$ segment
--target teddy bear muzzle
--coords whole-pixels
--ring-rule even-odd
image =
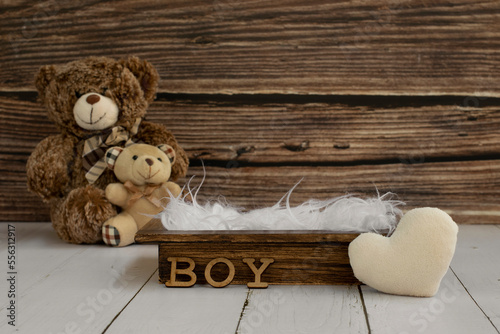
[[[158,158],[151,156],[143,156],[138,159],[134,163],[137,167],[133,166],[139,177],[143,180],[144,184],[164,182],[170,177],[170,174],[165,172],[170,169],[163,166],[163,160],[158,160]]]
[[[84,129],[89,130],[103,130],[112,126],[118,121],[119,111],[118,107],[113,100],[100,94],[91,92],[83,95],[76,101],[73,110],[75,119],[78,125]]]

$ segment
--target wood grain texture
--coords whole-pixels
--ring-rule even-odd
[[[16,260],[17,282],[16,293],[17,317],[16,328],[7,324],[8,318],[4,316],[0,321],[0,332],[5,333],[29,332],[50,333],[59,333],[69,331],[92,333],[101,333],[118,313],[123,309],[154,273],[157,267],[156,247],[152,245],[142,245],[142,247],[110,248],[103,245],[79,245],[69,244],[59,239],[50,224],[26,224],[14,223],[16,230]],[[0,254],[3,258],[7,257],[7,239],[2,237]],[[8,298],[1,298],[0,308],[6,309]],[[7,291],[7,280],[0,285],[3,291]],[[6,224],[2,224],[1,228],[6,230]]]
[[[186,269],[186,264],[180,261],[173,269],[172,262],[174,258],[190,258],[196,263],[193,271],[196,276],[196,284],[207,284],[205,269],[210,262],[218,257],[229,260],[234,267],[234,277],[229,284],[245,285],[256,281],[256,276],[247,264],[242,261],[246,258],[255,259],[255,267],[260,268],[262,264],[261,259],[271,259],[275,260],[264,271],[260,277],[260,281],[273,285],[322,285],[345,284],[360,284],[355,277],[349,263],[348,250],[349,242],[281,242],[277,243],[252,240],[248,242],[164,242],[159,244],[159,277],[161,283],[171,282],[171,271],[181,267]],[[210,277],[216,282],[221,282],[227,279],[230,272],[226,264],[216,264],[211,271]],[[186,281],[185,275],[175,275],[175,281]]]
[[[479,333],[499,333],[492,323],[498,315],[499,306],[497,277],[498,271],[498,235],[493,229],[500,231],[499,226],[460,226],[459,239],[452,267],[458,278],[449,270],[435,298],[419,298],[387,295],[362,286],[362,296],[356,286],[271,286],[267,289],[249,291],[245,286],[231,285],[221,289],[198,285],[189,289],[170,289],[158,284],[158,275],[152,274],[157,265],[157,247],[153,245],[134,245],[124,248],[111,248],[101,245],[87,246],[66,244],[57,238],[49,223],[16,223],[18,259],[18,328],[7,325],[8,317],[0,317],[0,333],[59,333],[63,332],[102,333],[106,327],[105,333],[201,333],[205,334],[292,333],[305,333],[324,334],[336,332],[343,333],[456,333],[460,334]],[[7,233],[0,233],[0,259],[7,257]],[[0,299],[0,308],[4,313],[9,301],[6,293]],[[8,291],[6,276],[0,282],[0,291]],[[7,223],[0,223],[0,231],[7,232]],[[89,310],[94,310],[95,318],[91,320]],[[89,305],[94,302],[97,309]],[[107,290],[113,295],[110,299]]]
[[[430,98],[367,98],[315,97],[289,98],[282,96],[242,96],[232,97],[210,96],[181,96],[162,95],[149,107],[148,120],[166,125],[174,134],[191,159],[201,158],[207,161],[218,161],[232,167],[242,164],[319,164],[375,162],[413,163],[434,160],[472,158],[498,155],[500,144],[500,99],[483,99],[464,97],[442,99]],[[58,133],[52,122],[47,119],[46,113],[36,100],[36,93],[0,94],[0,139],[2,143],[0,154],[2,165],[11,162],[8,168],[2,168],[2,177],[18,181],[23,177],[25,161],[38,142],[49,135]]]
[[[367,286],[361,286],[369,324],[372,334],[386,334],[390,328],[389,333],[428,333],[432,334],[449,333],[455,333],[466,334],[475,332],[489,334],[498,334],[498,332],[477,306],[467,291],[450,269],[442,280],[439,291],[433,298],[418,298],[383,294]],[[479,279],[480,275],[475,277]]]
[[[160,219],[153,219],[138,231],[135,238],[136,242],[143,243],[167,243],[171,244],[180,243],[249,243],[257,242],[278,244],[276,243],[282,243],[286,244],[291,242],[296,243],[349,243],[360,234],[347,232],[339,233],[329,230],[245,230],[201,231],[165,230]]]
[[[197,157],[207,160],[230,161],[229,168],[241,163],[266,164],[291,163],[314,164],[337,163],[343,164],[381,161],[401,163],[425,162],[434,159],[454,159],[492,156],[499,153],[500,137],[500,99],[472,99],[466,97],[445,99],[425,98],[334,98],[310,97],[283,102],[285,97],[242,96],[217,100],[212,96],[203,98],[167,100],[162,97],[151,108],[150,119],[167,125],[176,135],[192,159]]]
[[[490,254],[500,254],[500,226],[486,226],[477,230],[472,226],[464,225],[460,227],[455,255],[451,264],[451,268],[460,281],[474,300],[475,302],[496,329],[500,329],[500,291],[498,287],[500,282],[500,258],[496,256],[491,257]],[[493,298],[489,298],[491,295],[482,291],[492,291]],[[477,280],[478,276],[482,279]]]
[[[339,284],[359,284],[352,271],[347,251],[349,243],[360,234],[354,233],[337,233],[331,231],[310,230],[306,231],[168,231],[163,228],[160,220],[154,219],[136,234],[136,241],[142,243],[154,242],[159,244],[159,274],[160,282],[170,286],[190,287],[195,284],[206,284],[207,282],[216,287],[218,282],[228,281],[220,286],[235,284],[244,284],[262,282],[272,285],[277,284],[293,285],[298,284],[324,285]],[[247,262],[254,262],[254,268]],[[262,265],[262,272],[258,273]]]
[[[106,333],[112,334],[133,333],[149,333],[153,334],[174,333],[213,334],[234,334],[237,327],[241,313],[247,298],[248,290],[246,286],[232,285],[219,290],[208,286],[197,286],[187,289],[168,289],[158,283],[158,276],[154,275],[148,282],[141,291],[117,317],[112,323]]]
[[[323,334],[340,333],[350,334],[369,333],[358,288],[354,286],[273,286],[265,290],[254,290],[249,293],[248,302],[243,313],[236,333],[241,334],[257,333],[262,334],[291,333]]]
[[[48,221],[48,210],[37,198],[26,191],[25,170],[26,159],[39,140],[57,131],[36,101],[33,78],[40,65],[62,63],[91,55],[120,57],[134,54],[149,60],[158,68],[161,78],[159,99],[150,107],[149,119],[164,124],[173,131],[193,161],[191,174],[201,175],[199,158],[204,158],[209,175],[202,199],[223,194],[235,203],[248,208],[273,204],[299,179],[306,176],[307,188],[295,191],[294,204],[312,197],[329,197],[351,192],[365,195],[374,194],[374,188],[394,191],[411,206],[439,206],[455,216],[458,222],[497,223],[499,216],[498,202],[500,129],[500,38],[500,2],[493,0],[438,0],[434,1],[380,0],[339,2],[316,0],[307,2],[295,0],[201,1],[170,0],[164,3],[152,0],[113,2],[50,0],[33,3],[14,0],[3,3],[0,13],[0,59],[2,66],[0,73],[0,198],[1,220]]]
[[[500,194],[500,160],[480,160],[478,161],[466,161],[412,164],[392,164],[349,166],[296,166],[224,168],[209,165],[206,169],[206,180],[199,194],[200,201],[217,199],[221,195],[234,205],[249,209],[273,205],[300,180],[304,179],[291,196],[291,205],[297,205],[311,198],[323,199],[344,195],[349,193],[363,197],[377,196],[377,189],[381,194],[391,191],[408,204],[407,208],[430,206],[440,208],[450,213],[457,223],[498,223],[500,208],[498,201]],[[2,191],[2,219],[9,220],[17,219],[40,221],[48,220],[47,210],[36,197],[27,197],[24,186],[5,182]],[[191,186],[198,185],[203,176],[203,167],[191,167],[189,175],[198,175]]]
[[[163,80],[160,87],[162,92],[242,94],[243,93],[411,95],[467,95],[500,96],[500,79],[498,75],[500,56],[500,2],[493,0],[443,0],[429,1],[383,0],[338,2],[319,0],[305,2],[296,0],[264,1],[195,0],[191,1],[171,0],[166,2],[148,1],[124,1],[119,3],[87,1],[51,0],[33,3],[13,0],[5,4],[0,16],[1,43],[0,60],[3,69],[0,73],[0,89],[6,91],[33,90],[33,76],[40,65],[65,62],[90,55],[122,56],[132,54],[148,59],[156,65]]]
[[[427,97],[419,107],[413,99],[398,99],[397,106],[385,105],[385,99],[363,99],[357,103],[350,98],[330,101],[318,97],[286,103],[280,97],[262,97],[257,101],[244,96],[218,99],[209,96],[193,98],[161,96],[150,108],[149,119],[164,124],[175,133],[181,145],[187,150],[192,161],[190,175],[203,175],[199,159],[204,159],[208,173],[206,182],[201,193],[201,199],[223,195],[235,204],[248,208],[273,204],[300,179],[305,178],[304,182],[295,192],[292,201],[297,204],[310,198],[323,198],[341,195],[350,192],[367,195],[374,195],[375,186],[381,191],[393,191],[411,206],[438,206],[458,215],[461,222],[497,222],[500,175],[498,155],[500,142],[500,110],[495,99],[479,100],[479,107],[465,107],[457,105],[462,99],[446,100],[445,106]],[[2,220],[17,220],[40,221],[48,220],[48,211],[38,198],[26,191],[25,168],[26,160],[37,143],[45,137],[57,131],[36,101],[35,93],[0,95],[0,181],[2,185],[0,204],[3,213]]]
[[[457,223],[498,223],[500,208],[498,201],[500,186],[500,162],[496,160],[409,164],[365,165],[340,167],[336,166],[318,167],[248,167],[227,169],[208,167],[205,182],[199,193],[201,200],[215,200],[220,195],[226,196],[227,200],[234,205],[249,209],[272,205],[282,198],[298,181],[303,180],[294,191],[290,199],[291,205],[297,205],[311,198],[323,199],[348,194],[352,194],[364,197],[377,196],[377,189],[380,194],[391,191],[401,200],[407,203],[405,210],[416,207],[437,207],[449,212]],[[191,168],[190,173],[198,176],[194,185],[199,183],[203,175],[202,167]]]

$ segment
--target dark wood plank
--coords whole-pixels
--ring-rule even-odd
[[[221,194],[228,197],[230,201],[247,208],[273,204],[302,177],[306,179],[291,198],[296,204],[311,197],[322,198],[337,196],[349,192],[374,195],[375,186],[382,191],[392,190],[411,206],[437,206],[456,214],[459,222],[482,223],[498,223],[500,176],[498,154],[500,113],[494,99],[482,100],[479,108],[435,104],[397,107],[322,101],[289,103],[266,101],[250,103],[236,96],[235,100],[199,100],[179,99],[166,101],[162,98],[151,106],[150,119],[165,124],[176,134],[181,145],[187,149],[192,160],[191,173],[196,173],[201,180],[202,172],[198,157],[205,158],[209,177],[201,193],[202,199]],[[26,159],[37,143],[44,137],[57,132],[36,102],[35,93],[0,95],[0,179],[1,187],[0,198],[1,220],[48,220],[48,209],[34,196],[26,191],[25,167]],[[309,148],[302,150],[300,144],[307,139]]]
[[[500,144],[500,99],[472,99],[462,97],[438,100],[431,98],[352,98],[312,97],[286,102],[278,97],[256,97],[240,96],[216,100],[212,97],[201,98],[194,100],[187,99],[167,100],[162,96],[151,108],[150,119],[168,125],[177,136],[192,159],[199,157],[205,160],[229,161],[228,167],[244,163],[305,163],[310,164],[370,162],[376,161],[412,163],[440,159],[468,158],[498,155]]]
[[[298,182],[303,180],[293,193],[290,199],[292,205],[297,205],[311,198],[322,199],[349,194],[365,197],[377,196],[377,190],[382,194],[389,192],[395,193],[398,199],[404,201],[408,205],[402,209],[408,210],[415,207],[437,207],[449,212],[457,223],[498,223],[500,215],[500,205],[498,201],[500,194],[500,160],[485,160],[483,161],[463,161],[432,163],[347,166],[257,167],[231,168],[231,169],[208,167],[206,171],[206,180],[199,194],[200,200],[216,200],[221,194],[233,205],[249,209],[272,205]],[[192,185],[199,184],[203,175],[202,167],[192,167],[189,172],[197,176]]]
[[[363,197],[376,196],[376,188],[381,193],[391,191],[408,204],[406,208],[431,206],[440,208],[450,213],[457,223],[489,223],[498,224],[500,213],[500,205],[498,201],[500,197],[500,160],[480,160],[478,161],[446,162],[438,163],[341,166],[303,166],[224,168],[208,166],[205,183],[199,194],[199,201],[216,200],[220,195],[225,196],[231,204],[249,209],[273,205],[292,187],[299,181],[304,179],[291,196],[291,205],[296,205],[311,198],[324,199],[351,193]],[[49,221],[47,210],[37,198],[28,195],[23,182],[2,182],[2,190],[0,194],[0,208],[3,221]],[[198,184],[203,175],[202,167],[191,167],[189,173],[198,175],[192,185]]]
[[[50,221],[49,210],[48,206],[42,202],[40,198],[32,193],[28,192],[25,180],[18,182],[2,179],[0,182],[0,213],[1,211],[0,221],[7,222],[45,222]]]
[[[349,263],[348,252],[348,242],[344,243],[333,242],[297,243],[292,242],[278,243],[253,241],[244,243],[235,242],[227,243],[214,242],[200,243],[162,243],[159,247],[159,282],[164,283],[171,280],[171,262],[167,259],[188,257],[194,261],[195,267],[193,271],[197,278],[196,284],[206,284],[205,269],[210,261],[219,258],[227,259],[232,263],[235,269],[235,274],[231,284],[247,284],[255,281],[255,275],[243,259],[248,258],[254,259],[256,268],[260,268],[261,264],[260,259],[271,259],[275,260],[266,268],[261,277],[261,281],[270,284],[301,285],[360,284],[358,280],[355,278]],[[228,266],[221,264],[213,267],[210,275],[215,282],[224,281],[228,276]],[[184,279],[175,277],[177,282]]]
[[[132,54],[148,59],[156,65],[163,80],[160,86],[161,92],[204,93],[254,93],[408,95],[467,95],[500,96],[500,78],[497,74],[500,57],[500,2],[493,0],[394,1],[390,0],[351,1],[298,0],[212,1],[190,0],[105,2],[52,0],[39,2],[9,1],[0,13],[0,60],[2,67],[0,74],[0,90],[9,91],[33,90],[33,77],[39,65],[65,62],[89,55],[103,55],[117,57]]]
[[[270,230],[250,230],[198,231],[166,230],[159,219],[153,219],[140,230],[136,234],[135,241],[141,243],[188,243],[211,242],[230,242],[245,243],[250,242],[283,243],[294,242],[298,243],[331,242],[351,242],[360,233],[336,233],[330,230],[280,230],[276,231]]]
[[[500,100],[492,98],[472,101],[478,105],[467,106],[469,99],[460,97],[441,100],[430,98],[413,99],[369,98],[364,99],[313,97],[284,103],[283,97],[266,96],[204,97],[185,96],[181,98],[162,94],[150,107],[148,120],[164,124],[172,131],[192,159],[202,158],[207,161],[218,161],[225,166],[233,167],[245,164],[331,164],[335,163],[346,164],[377,162],[409,163],[452,159],[496,157],[500,146]],[[25,160],[38,142],[57,131],[37,102],[35,93],[11,94],[0,95],[0,139],[2,143],[0,161],[8,167],[2,170],[4,176],[18,181],[23,177]]]
[[[210,284],[218,288],[229,284],[247,284],[251,287],[265,287],[270,284],[359,284],[353,273],[349,263],[348,244],[360,234],[354,233],[343,233],[337,234],[331,231],[166,231],[159,220],[153,220],[136,234],[136,242],[153,242],[159,244],[159,281],[170,286],[181,286],[188,287],[194,284]],[[256,274],[247,262],[254,262],[255,272],[266,262],[261,274]],[[188,273],[183,270],[187,268],[191,260],[191,268]],[[234,275],[222,285],[216,284]],[[207,265],[211,268],[207,277],[206,271]],[[216,264],[210,267],[214,263],[226,262],[226,264]]]

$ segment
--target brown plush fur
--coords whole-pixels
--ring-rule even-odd
[[[102,224],[116,214],[116,208],[107,201],[104,194],[105,187],[110,183],[118,181],[112,171],[106,170],[93,185],[89,185],[82,167],[82,153],[85,140],[102,132],[83,129],[76,123],[73,112],[74,105],[80,95],[91,92],[98,93],[111,99],[118,107],[120,112],[116,124],[130,130],[137,118],[144,118],[149,104],[155,97],[159,78],[158,73],[150,63],[134,57],[118,60],[102,57],[91,57],[58,66],[50,65],[41,68],[36,78],[36,85],[40,99],[47,110],[49,118],[54,122],[60,131],[58,135],[51,136],[39,143],[28,160],[27,166],[28,188],[51,205],[51,217],[54,227],[61,239],[74,243],[95,243],[102,240],[101,233]],[[185,152],[178,144],[174,136],[163,125],[142,121],[139,131],[133,140],[155,145],[166,143],[174,148],[177,160],[172,170],[171,180],[175,180],[186,174],[189,162]]]

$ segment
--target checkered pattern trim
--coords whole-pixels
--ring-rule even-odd
[[[170,147],[171,148],[168,148],[165,152],[169,159],[171,163],[173,163],[175,158],[175,154],[174,150]]]
[[[161,144],[157,146],[159,147],[158,148],[166,154],[172,164],[174,163],[175,159],[175,153],[174,149],[170,146],[166,144]]]
[[[107,167],[111,170],[113,170],[117,159],[119,155],[123,150],[122,148],[118,147],[112,147],[106,151],[106,154],[105,159]]]
[[[120,236],[118,231],[115,227],[108,225],[104,225],[103,228],[102,233],[105,244],[112,246],[118,246],[120,242]]]

